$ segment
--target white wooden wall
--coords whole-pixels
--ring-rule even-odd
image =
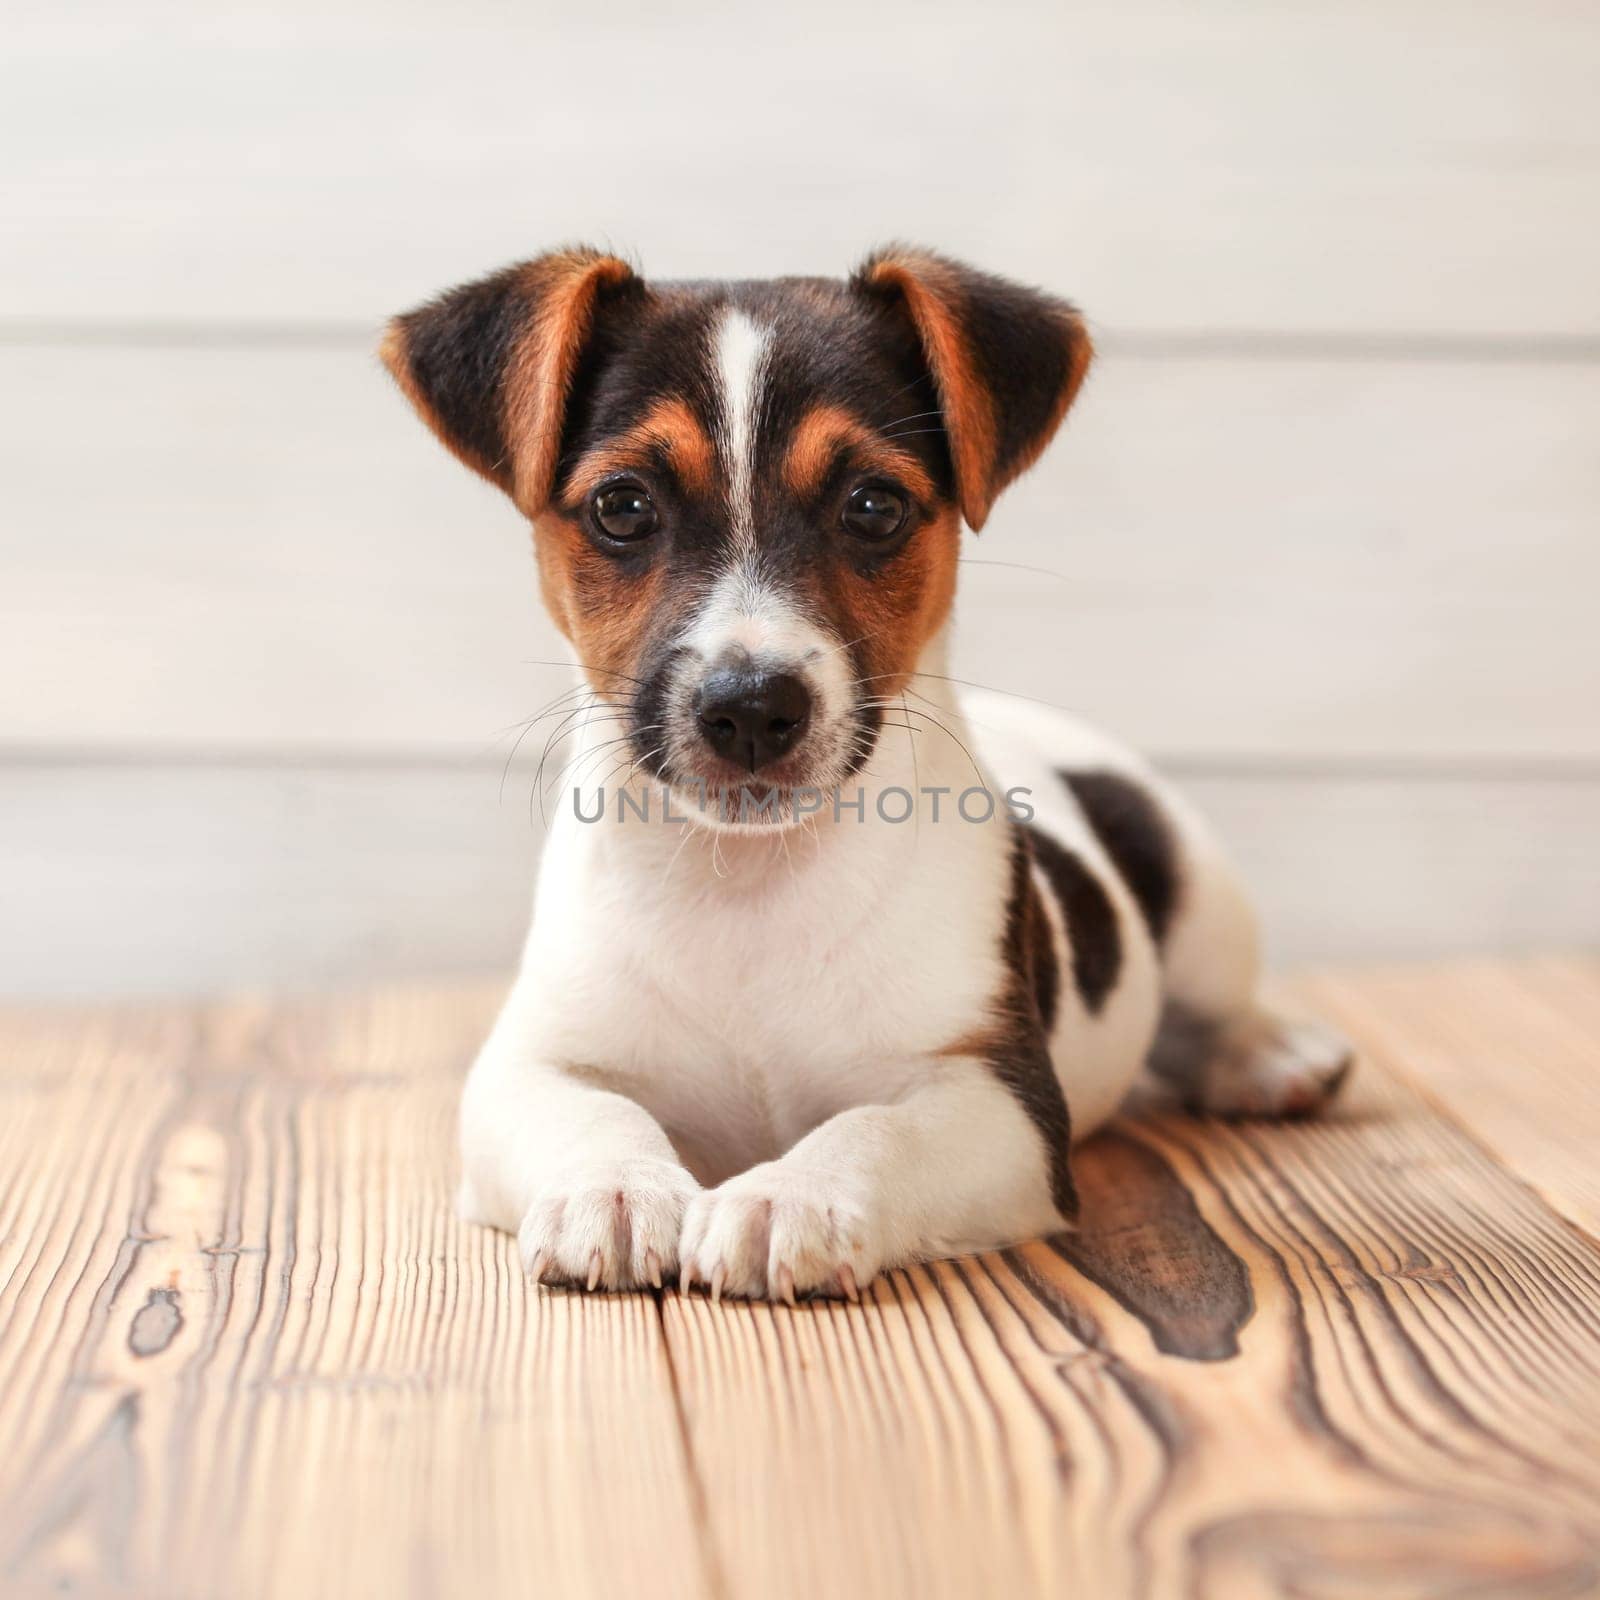
[[[370,357],[379,320],[449,282],[575,237],[622,247],[658,276],[844,270],[876,241],[910,237],[1074,295],[1099,329],[1104,358],[1062,440],[971,546],[963,580],[959,673],[1088,711],[1166,759],[1207,805],[1258,884],[1281,960],[1514,948],[1600,937],[1600,11],[1588,0],[1458,6],[1439,0],[1120,0],[1114,4],[566,4],[25,2],[0,59],[0,987],[21,995],[183,991],[506,966],[514,955],[538,841],[527,807],[531,760],[500,790],[504,729],[563,686],[516,514],[424,436]]]

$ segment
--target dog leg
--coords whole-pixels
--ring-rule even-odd
[[[1060,1229],[1064,1223],[1051,1201],[1046,1156],[1038,1131],[1014,1096],[977,1060],[929,1063],[927,1082],[899,1102],[850,1108],[819,1126],[776,1161],[761,1164],[692,1200],[680,1244],[683,1281],[700,1280],[712,1293],[790,1300],[805,1292],[853,1298],[879,1272],[916,1261],[990,1248]]]
[[[655,1118],[626,1095],[598,1086],[539,1059],[525,1044],[514,997],[471,1071],[463,1095],[461,1123],[463,1178],[459,1204],[464,1218],[516,1233],[524,1267],[537,1281],[610,1289],[656,1287],[676,1270],[683,1215],[699,1188]]]
[[[1169,1002],[1147,1064],[1157,1087],[1191,1110],[1226,1116],[1291,1117],[1316,1113],[1338,1092],[1354,1060],[1350,1044],[1334,1030],[1319,1024],[1289,1020],[1258,1007],[1226,1022],[1215,1022]]]
[[[1336,1094],[1352,1066],[1352,1048],[1335,1030],[1309,1022],[1295,1022],[1270,1012],[1259,1000],[1261,969],[1256,915],[1238,875],[1203,822],[1169,792],[1150,789],[1150,799],[1163,810],[1176,878],[1175,903],[1162,948],[1164,1007],[1159,1031],[1147,1061],[1147,1083],[1161,1098],[1174,1099],[1192,1110],[1228,1116],[1297,1116],[1315,1113]]]

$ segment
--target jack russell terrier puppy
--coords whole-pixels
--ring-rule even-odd
[[[962,526],[981,529],[999,492],[1045,449],[1084,380],[1092,345],[1078,313],[1066,302],[915,249],[888,248],[846,279],[649,283],[616,257],[577,248],[549,254],[450,292],[391,323],[382,358],[422,418],[462,461],[505,491],[530,521],[544,601],[575,652],[580,687],[561,725],[585,781],[609,761],[605,782],[555,811],[520,976],[464,1087],[462,1214],[515,1233],[535,1280],[614,1290],[700,1281],[716,1296],[847,1295],[894,1266],[1009,1244],[1071,1226],[1076,1211],[1070,1145],[1112,1115],[1141,1074],[1189,1107],[1218,1114],[1304,1114],[1332,1096],[1350,1063],[1341,1039],[1261,1008],[1255,918],[1203,823],[1145,764],[1088,727],[1027,701],[955,692],[946,653]]]

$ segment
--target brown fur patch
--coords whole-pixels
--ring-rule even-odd
[[[926,505],[933,498],[933,484],[926,470],[912,453],[885,440],[857,416],[837,405],[822,404],[810,409],[796,426],[782,468],[785,483],[796,496],[807,501],[820,492],[827,476],[841,454],[847,451],[864,471],[877,471],[901,483]]]
[[[625,697],[634,679],[662,599],[663,570],[656,565],[637,572],[596,554],[578,519],[549,510],[535,520],[535,547],[543,599],[558,627],[574,646],[588,682],[599,693],[616,700]]]
[[[692,495],[705,496],[712,492],[716,465],[713,442],[686,401],[673,395],[657,400],[643,418],[622,434],[587,452],[575,467],[565,499],[575,505],[584,501],[605,478],[619,471],[644,470],[655,466],[657,452],[665,453],[681,486]]]
[[[525,265],[523,290],[532,309],[527,330],[513,354],[506,382],[504,421],[514,460],[514,499],[527,516],[536,516],[545,506],[554,483],[567,396],[593,315],[596,298],[604,286],[621,284],[633,276],[630,268],[622,260],[583,249],[542,257]]]
[[[960,534],[955,508],[946,506],[915,535],[905,549],[871,575],[837,562],[826,577],[818,577],[816,597],[841,640],[856,642],[867,694],[881,698],[903,692],[925,648],[948,616],[955,594]]]

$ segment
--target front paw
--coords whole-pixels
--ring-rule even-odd
[[[785,1300],[793,1305],[798,1295],[811,1293],[854,1299],[885,1264],[885,1247],[866,1188],[834,1173],[826,1177],[786,1169],[781,1161],[757,1167],[695,1198],[689,1206],[680,1243],[680,1281],[685,1290],[696,1280],[706,1284],[715,1299],[723,1294]]]
[[[675,1163],[651,1158],[622,1162],[600,1162],[572,1167],[546,1186],[529,1207],[518,1230],[519,1251],[526,1271],[537,1282],[614,1290],[661,1286],[664,1276],[674,1273],[678,1264],[678,1245],[688,1205],[701,1191],[686,1169]]]

